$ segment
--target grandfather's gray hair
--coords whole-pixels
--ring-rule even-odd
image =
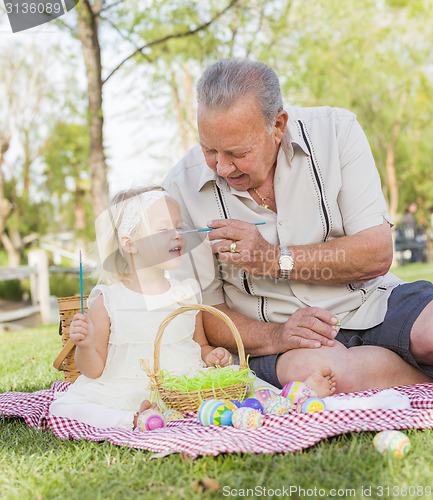
[[[199,80],[197,86],[197,96],[198,104],[210,109],[225,111],[231,107],[240,98],[249,94],[254,94],[270,131],[274,125],[277,114],[284,109],[280,85],[277,75],[269,66],[261,62],[233,58],[220,60],[206,69]],[[281,145],[287,155],[291,149],[288,128],[286,128]]]

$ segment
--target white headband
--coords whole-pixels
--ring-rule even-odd
[[[159,190],[155,191],[147,191],[124,201],[125,205],[122,220],[117,230],[118,234],[118,237],[129,236],[141,221],[145,222],[145,213],[155,202],[165,198],[170,198],[167,192]]]

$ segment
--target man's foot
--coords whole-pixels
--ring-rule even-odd
[[[323,398],[329,396],[334,393],[336,384],[335,379],[335,375],[330,367],[325,367],[309,376],[304,382],[307,386],[314,390],[320,398]]]
[[[152,409],[159,411],[159,408],[156,403],[151,403],[147,400],[144,400],[140,405],[138,412],[134,417],[133,424],[135,429],[137,425],[137,421],[140,414],[147,410]]]

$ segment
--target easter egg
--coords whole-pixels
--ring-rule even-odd
[[[341,321],[338,315],[334,315],[336,316],[337,319],[338,317],[338,321],[334,326],[333,324],[332,328],[336,333],[338,333],[341,327]]]
[[[301,398],[308,397],[312,397],[317,396],[316,392],[302,382],[294,381],[295,382],[290,382],[286,384],[283,388],[281,395],[286,398],[291,402],[294,407]]]
[[[266,387],[262,387],[264,388],[257,388],[253,394],[252,393],[252,397],[256,399],[262,403],[262,405],[269,399],[277,395],[277,393]]]
[[[308,413],[325,410],[326,408],[325,402],[321,398],[315,397],[309,397],[307,396],[302,398],[298,401],[296,405],[296,409],[298,413]]]
[[[234,427],[239,428],[252,428],[262,426],[264,417],[261,413],[253,408],[247,407],[241,407],[234,412],[232,416],[232,423]]]
[[[402,457],[406,455],[409,451],[411,447],[411,443],[408,437],[403,433],[399,431],[393,430],[387,430],[377,433],[373,440],[373,444],[376,450],[380,453],[384,455],[388,453],[396,457]]]
[[[264,405],[263,408],[264,413],[269,414],[281,415],[288,414],[291,407],[290,402],[285,398],[281,396],[277,395],[267,400]]]
[[[255,398],[247,398],[242,402],[240,407],[248,407],[253,408],[263,413],[263,407],[261,402]]]
[[[220,418],[220,425],[225,426],[231,426],[232,424],[232,418],[234,410],[228,409],[227,410],[223,412]]]
[[[241,403],[235,400],[223,399],[222,401],[230,410],[235,411],[236,409],[240,407]]]
[[[165,427],[166,423],[163,415],[158,411],[150,409],[143,412],[138,416],[137,423],[137,429],[144,431],[151,431],[156,429]]]
[[[223,418],[224,413],[228,411],[232,411],[220,400],[215,399],[211,399],[203,402],[199,407],[198,416],[199,420],[202,425],[231,425],[222,423],[227,421],[227,417]]]
[[[184,418],[183,414],[176,410],[170,409],[165,411],[164,415],[166,422],[169,422],[182,419]]]

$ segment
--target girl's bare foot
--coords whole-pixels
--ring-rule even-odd
[[[329,396],[334,393],[336,384],[335,379],[335,375],[330,367],[325,367],[314,373],[304,381],[305,384],[316,392],[319,397],[323,398]]]
[[[138,412],[134,417],[133,424],[135,429],[137,425],[138,416],[142,413],[147,410],[152,409],[159,411],[159,408],[156,403],[151,403],[147,400],[143,400],[141,404],[140,405]]]

